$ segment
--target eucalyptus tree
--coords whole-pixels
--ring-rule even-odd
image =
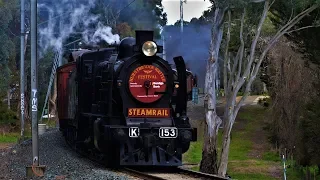
[[[4,95],[5,93],[4,92],[8,91],[10,83],[11,82],[13,77],[13,73],[15,69],[15,56],[16,51],[15,40],[17,40],[18,35],[17,37],[15,30],[14,32],[16,23],[15,18],[16,17],[18,13],[16,12],[17,2],[16,0],[8,1],[6,1],[0,0],[0,37],[1,41],[0,48],[0,67],[1,71],[0,72],[0,97]]]

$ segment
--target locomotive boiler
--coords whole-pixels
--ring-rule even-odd
[[[60,128],[68,143],[77,149],[95,154],[102,154],[107,164],[111,166],[139,166],[143,165],[156,166],[182,166],[182,154],[188,150],[191,141],[197,141],[197,130],[191,127],[187,116],[188,86],[187,80],[189,75],[182,57],[174,57],[176,69],[172,69],[168,62],[156,55],[162,52],[162,46],[158,46],[153,40],[153,31],[136,31],[136,38],[128,37],[123,39],[118,47],[90,50],[74,51],[69,58],[68,63],[58,68],[58,109]]]

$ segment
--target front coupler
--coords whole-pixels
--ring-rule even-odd
[[[160,138],[160,128],[153,127],[145,128],[134,127],[116,126],[110,126],[104,125],[104,139],[109,142],[111,141],[120,146],[120,165],[128,166],[131,165],[137,165],[172,166],[182,166],[182,154],[188,150],[191,141],[197,141],[197,129],[193,128],[177,128],[177,134],[176,138]]]

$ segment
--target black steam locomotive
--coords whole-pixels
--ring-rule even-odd
[[[188,150],[191,141],[196,141],[197,131],[191,127],[186,113],[188,97],[187,88],[187,73],[185,63],[182,57],[174,57],[176,71],[172,69],[167,61],[156,55],[162,52],[162,46],[158,46],[153,40],[153,31],[136,31],[136,39],[131,37],[124,38],[118,47],[93,50],[85,50],[73,52],[70,56],[68,63],[58,68],[58,108],[60,128],[69,144],[79,149],[89,152],[98,152],[105,155],[106,161],[110,165],[128,166],[132,165],[167,166],[182,166],[182,154]]]

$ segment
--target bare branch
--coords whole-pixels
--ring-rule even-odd
[[[277,38],[277,39],[283,35],[284,34],[280,35],[282,32],[286,32],[288,30],[302,19],[305,16],[319,7],[319,5],[317,4],[314,5],[304,11],[300,13],[291,20],[288,21],[287,24],[284,25],[276,34],[273,39]],[[289,26],[290,28],[288,28]],[[271,41],[273,41],[272,39]]]
[[[230,34],[231,24],[231,10],[228,10],[228,19],[227,34],[226,45],[224,57],[224,67],[223,71],[224,75],[224,88],[226,96],[227,96],[228,92],[227,91],[227,84],[228,86],[227,81],[228,77],[227,70],[227,58],[229,62],[228,52],[229,53]]]
[[[245,46],[244,42],[243,35],[244,22],[246,11],[246,10],[244,7],[241,21],[240,34],[240,41],[241,43],[239,51],[240,49],[240,55],[239,62],[238,71],[235,81],[238,82],[240,78],[242,68],[242,64],[244,52],[244,44]]]
[[[243,77],[247,77],[248,76],[250,72],[250,68],[254,60],[256,48],[257,43],[261,33],[262,27],[267,15],[269,7],[269,0],[266,0],[265,3],[263,12],[259,22],[258,26],[256,30],[255,37],[251,45],[249,60],[249,61],[246,67],[245,71],[243,75]]]
[[[238,85],[240,77],[241,70],[243,58],[244,50],[244,43],[243,36],[244,22],[246,11],[245,7],[243,10],[241,21],[240,33],[239,35],[241,43],[239,48],[237,54],[236,58],[234,58],[234,62],[233,67],[231,72],[231,76],[229,80],[228,85],[229,86],[228,91],[231,91],[231,87],[235,88]],[[237,70],[237,66],[238,68],[238,73]],[[238,66],[239,63],[239,68]]]
[[[251,0],[252,3],[257,3],[264,2],[266,0]]]
[[[291,13],[289,20],[289,22],[292,18],[294,11],[293,1],[291,0],[291,6],[292,4]]]
[[[276,35],[270,40],[268,45],[260,56],[258,62],[253,69],[252,73],[248,82],[246,85],[246,87],[244,95],[238,103],[235,109],[235,113],[237,113],[242,105],[245,99],[248,95],[250,90],[250,88],[258,72],[262,62],[264,59],[267,53],[274,45],[281,36],[282,36],[291,28],[297,23],[304,17],[311,12],[319,7],[319,5],[314,5],[301,13],[294,18],[278,31]]]
[[[320,27],[320,23],[319,25],[312,25],[299,28],[297,28],[297,29],[286,32],[286,34],[293,33],[291,32],[296,32],[302,30],[310,28],[313,28]]]
[[[268,45],[264,50],[262,54],[260,56],[259,60],[257,64],[257,67],[261,67],[260,66],[266,55],[269,50],[273,47],[280,37],[281,37],[290,29],[295,25],[302,19],[307,15],[319,7],[319,6],[320,5],[316,4],[302,12],[294,18],[284,26],[286,28],[281,28],[273,38],[269,41]],[[256,68],[254,74],[253,72],[253,76],[249,78],[255,78],[259,70],[259,68]]]

